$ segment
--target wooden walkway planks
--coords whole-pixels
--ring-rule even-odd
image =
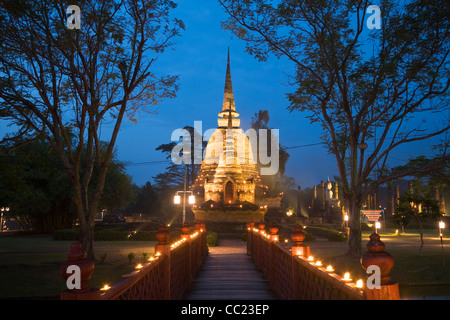
[[[209,247],[209,254],[205,259],[197,277],[193,280],[191,288],[186,294],[184,300],[271,300],[278,299],[274,292],[270,290],[268,283],[261,272],[259,272],[249,256],[246,253],[246,244],[240,240],[225,239],[219,241],[218,247]]]

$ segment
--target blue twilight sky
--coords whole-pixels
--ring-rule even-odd
[[[157,67],[161,72],[180,75],[180,87],[176,99],[166,100],[159,105],[157,114],[142,114],[136,125],[126,120],[121,129],[117,143],[118,154],[121,160],[137,163],[164,160],[163,153],[154,150],[160,144],[170,142],[172,132],[187,125],[194,126],[194,121],[202,121],[203,132],[208,129],[217,127],[217,114],[222,109],[228,46],[230,49],[231,71],[236,108],[240,115],[242,129],[248,129],[251,119],[258,110],[268,109],[270,118],[269,127],[280,130],[280,143],[285,146],[295,146],[320,142],[320,132],[300,113],[291,113],[287,110],[288,102],[284,95],[291,90],[285,84],[288,80],[286,74],[292,74],[293,64],[286,60],[279,60],[273,57],[263,64],[245,52],[245,43],[220,28],[220,22],[226,20],[226,15],[215,0],[196,0],[194,6],[191,0],[177,1],[178,6],[173,15],[185,21],[186,29],[177,40],[175,48],[165,52],[158,62]],[[286,174],[295,178],[296,183],[306,187],[337,173],[333,160],[322,146],[313,146],[289,150],[290,154]],[[140,185],[148,181],[153,181],[152,177],[164,170],[167,164],[132,164],[126,168],[136,184]]]
[[[217,128],[217,114],[222,109],[228,47],[230,48],[231,72],[236,108],[240,115],[242,129],[247,130],[252,117],[260,110],[269,109],[269,127],[279,130],[281,144],[286,147],[304,146],[287,150],[290,155],[285,174],[296,179],[295,183],[305,188],[313,186],[321,181],[338,174],[334,157],[328,154],[323,145],[305,146],[320,143],[321,130],[317,124],[311,125],[305,113],[297,112],[290,113],[287,109],[288,105],[286,94],[294,89],[287,86],[288,74],[293,75],[294,65],[286,60],[270,57],[268,61],[263,63],[245,53],[245,43],[220,28],[220,22],[226,20],[226,14],[215,0],[177,0],[178,7],[172,14],[185,22],[186,28],[181,37],[177,37],[175,47],[166,51],[157,62],[155,72],[161,74],[180,75],[180,87],[176,98],[164,101],[158,105],[156,114],[140,113],[135,124],[127,119],[123,122],[116,145],[119,160],[128,162],[127,171],[137,185],[143,185],[148,181],[153,182],[153,177],[164,171],[168,163],[150,163],[165,160],[164,154],[154,149],[161,144],[170,142],[172,132],[187,125],[194,126],[194,121],[202,121],[203,134],[207,129]],[[400,148],[389,160],[391,166],[404,164],[410,154],[418,150],[429,155],[430,142]],[[109,140],[111,128],[105,123],[101,129],[101,139]],[[437,120],[430,118],[422,126],[433,126]],[[0,125],[2,131],[9,131],[6,127],[6,123],[2,121]]]
[[[170,142],[172,132],[187,125],[194,126],[194,121],[202,121],[203,132],[208,129],[217,127],[217,113],[221,110],[222,104],[226,69],[227,51],[230,47],[231,71],[236,108],[240,115],[242,129],[248,129],[251,118],[259,110],[268,109],[270,118],[269,127],[280,130],[280,143],[287,147],[302,146],[320,142],[321,130],[317,124],[311,125],[305,113],[297,112],[290,113],[287,109],[288,103],[285,95],[293,89],[286,86],[288,79],[287,74],[293,74],[293,64],[289,61],[272,57],[266,62],[262,63],[245,53],[245,43],[220,28],[220,22],[226,20],[226,14],[215,0],[179,0],[173,15],[185,21],[186,29],[177,40],[175,48],[167,50],[158,62],[157,67],[162,73],[180,75],[180,87],[176,99],[166,100],[159,105],[157,114],[141,114],[136,125],[127,120],[123,123],[117,143],[119,159],[135,163],[127,166],[127,172],[132,176],[135,183],[141,185],[148,181],[154,182],[152,177],[165,170],[166,164],[144,164],[148,162],[164,160],[163,154],[154,149],[161,144]],[[286,175],[293,177],[296,183],[304,188],[313,186],[323,180],[338,174],[334,157],[328,154],[323,145],[315,145],[288,150],[290,157],[287,164]],[[404,164],[409,154],[415,150],[430,150],[430,143],[426,142],[412,148],[408,146],[401,149],[389,159],[391,166]]]

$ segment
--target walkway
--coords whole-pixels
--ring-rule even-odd
[[[197,276],[192,282],[191,290],[188,291],[184,298],[186,300],[272,300],[277,299],[276,295],[269,289],[268,283],[261,272],[259,272],[249,256],[246,253],[246,243],[240,240],[224,239],[219,241],[218,246],[209,248],[209,255],[205,258],[202,266]]]

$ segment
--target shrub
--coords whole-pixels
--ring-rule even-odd
[[[207,244],[209,247],[213,247],[217,245],[217,241],[218,235],[216,232],[207,232],[206,239]]]
[[[305,235],[305,240],[303,241],[307,242],[311,241],[315,241],[315,239],[314,235],[310,234],[312,233],[306,232],[304,229],[303,232]]]
[[[130,237],[130,240],[139,241],[156,241],[156,231],[139,231],[135,233]]]
[[[132,252],[131,252],[127,255],[129,262],[130,265],[133,261],[135,257],[135,254]]]
[[[72,241],[79,241],[80,231],[78,228],[74,228],[72,229],[68,229],[56,230],[53,234],[53,240]]]
[[[106,263],[106,259],[107,255],[106,253],[105,254],[101,254],[100,257],[99,265],[100,264],[104,264]]]
[[[124,241],[129,239],[130,233],[127,231],[106,230],[101,230],[103,231],[94,232],[94,240],[99,241]]]
[[[348,237],[349,236],[345,233],[338,230],[333,227],[329,226],[308,226],[306,229],[310,234],[328,239],[328,241],[346,241]]]

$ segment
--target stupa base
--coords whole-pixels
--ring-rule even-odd
[[[205,223],[212,222],[224,222],[241,223],[245,226],[246,223],[251,221],[258,222],[261,220],[264,220],[264,217],[267,211],[267,207],[262,209],[254,210],[232,210],[224,209],[226,210],[202,209],[192,209],[195,215],[195,219],[204,221]]]

